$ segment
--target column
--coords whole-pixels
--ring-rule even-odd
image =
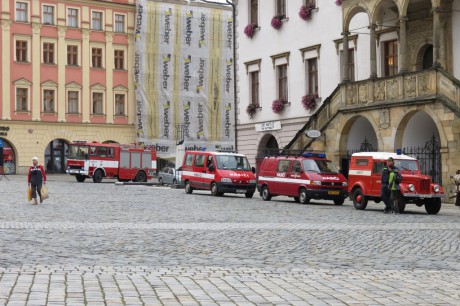
[[[376,25],[372,23],[369,27],[370,31],[370,79],[377,78],[377,62],[376,41]]]
[[[114,57],[113,40],[114,34],[109,31],[106,35],[106,45],[105,49],[106,53],[106,108],[106,123],[112,124],[114,121],[114,113],[113,84],[114,62]]]
[[[11,24],[11,20],[1,20],[2,32],[2,60],[3,58],[1,75],[2,85],[2,95],[1,93],[2,101],[2,112],[1,116],[2,120],[11,120],[11,80],[10,82],[11,77],[10,73],[11,73],[10,67],[12,59],[11,56],[11,37],[10,32]]]
[[[66,122],[66,114],[67,110],[66,103],[66,92],[65,88],[66,78],[66,57],[67,59],[66,52],[67,52],[66,47],[65,39],[66,33],[66,27],[58,26],[58,42],[57,51],[58,59],[57,57],[58,73],[58,88],[57,99],[58,121],[61,122]]]
[[[349,32],[345,31],[342,33],[343,37],[343,44],[342,63],[342,82],[348,82],[350,81],[349,76],[349,47],[348,38]]]
[[[31,103],[32,119],[33,121],[37,121],[41,120],[41,105],[40,101],[41,93],[41,79],[40,75],[41,65],[41,37],[40,39],[41,24],[37,23],[32,23],[32,47],[31,51],[32,75],[32,92],[29,98]]]
[[[92,99],[90,96],[90,81],[89,77],[90,73],[90,48],[89,39],[90,31],[86,29],[82,29],[82,96],[80,99],[81,103],[82,123],[90,123],[90,107]]]
[[[126,98],[128,119],[128,123],[131,124],[135,123],[135,107],[136,103],[135,98],[135,90],[133,70],[134,66],[134,34],[128,34],[128,53],[126,56],[127,60],[128,78],[128,90]]]
[[[433,10],[433,66],[436,67],[440,67],[441,65],[440,51],[441,45],[440,40],[441,36],[440,21],[440,8],[438,7],[434,7]]]
[[[399,19],[400,23],[399,40],[399,65],[400,65],[399,69],[399,73],[404,73],[408,72],[407,61],[407,17],[403,17]]]

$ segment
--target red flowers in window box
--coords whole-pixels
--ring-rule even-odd
[[[313,95],[309,94],[302,97],[302,104],[305,110],[313,110],[315,109],[317,105],[316,100],[318,97],[317,93]]]
[[[274,16],[271,21],[271,24],[273,28],[278,30],[279,29],[281,28],[283,24],[282,20],[286,18],[285,17],[284,15],[277,15],[279,16]]]
[[[252,37],[253,37],[255,33],[255,28],[256,30],[257,26],[256,24],[248,24],[244,29],[244,33],[248,38],[252,39]]]
[[[283,99],[276,99],[278,100],[274,100],[272,104],[272,111],[277,114],[281,113],[282,112],[284,108],[287,103],[287,101]]]
[[[342,0],[336,0],[335,2],[337,6],[340,6],[342,4]]]
[[[254,114],[256,113],[257,109],[260,106],[250,103],[252,104],[249,104],[246,110],[247,113],[252,120]]]
[[[299,13],[299,17],[304,20],[306,21],[310,20],[312,16],[312,12],[315,8],[315,4],[314,3],[310,3],[310,4],[302,6],[300,9]]]

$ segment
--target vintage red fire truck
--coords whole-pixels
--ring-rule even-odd
[[[67,173],[75,176],[78,182],[84,182],[86,178],[92,178],[94,183],[100,183],[103,178],[115,178],[121,181],[145,182],[153,177],[156,171],[156,151],[116,144],[110,144],[91,142],[78,141],[70,144],[70,151],[67,160]]]
[[[381,183],[382,171],[386,164],[387,159],[392,157],[397,168],[402,175],[402,181],[400,185],[400,189],[402,201],[399,201],[399,212],[403,212],[407,203],[413,203],[420,207],[424,205],[425,209],[428,214],[436,214],[440,211],[441,205],[441,198],[445,197],[445,193],[443,189],[440,185],[433,183],[430,177],[422,174],[417,159],[406,155],[399,155],[395,153],[376,152],[353,153],[350,163],[348,178],[349,194],[350,198],[353,202],[355,208],[359,210],[364,210],[367,206],[369,199],[377,203],[381,202]]]

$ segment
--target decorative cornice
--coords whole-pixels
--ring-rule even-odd
[[[2,20],[1,21],[1,25],[3,30],[5,31],[9,31],[12,23],[12,22],[13,21],[4,19]]]
[[[320,52],[321,44],[316,44],[318,45],[315,45],[299,49],[299,50],[301,53],[303,63],[305,60],[305,53],[309,52],[310,51],[316,51],[317,53],[317,57],[319,60],[320,56]]]
[[[277,59],[284,58],[286,58],[287,62],[288,67],[289,66],[289,62],[290,52],[286,52],[282,53],[270,56],[272,60],[274,70],[276,66],[275,64]]]
[[[259,65],[258,66],[260,70],[260,66],[262,59],[258,59],[250,61],[244,63],[244,66],[245,64],[247,75],[249,72],[249,66],[255,65]]]
[[[349,41],[353,41],[354,44],[354,48],[356,51],[357,45],[358,34],[355,35],[349,36],[348,39]],[[343,44],[343,38],[338,39],[334,40],[335,45],[337,54],[339,54],[340,49],[339,47],[342,42]]]

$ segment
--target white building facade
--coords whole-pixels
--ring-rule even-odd
[[[323,100],[329,96],[341,81],[342,68],[343,42],[341,33],[342,25],[342,9],[340,4],[333,1],[277,0],[239,0],[237,4],[238,100],[237,143],[238,151],[247,155],[253,164],[256,157],[271,149],[282,148],[289,143],[309,118],[320,106]],[[350,80],[357,80],[369,78],[369,61],[359,61],[358,55],[369,58],[369,36],[353,34],[348,37]],[[274,100],[285,100],[283,109],[277,113],[273,109]],[[366,23],[364,15],[359,15],[353,21],[355,27]],[[303,104],[302,99],[315,97],[316,106]],[[281,27],[277,30],[272,24],[272,20],[279,16]],[[303,6],[310,18],[302,19],[299,13]],[[253,29],[253,36],[249,38],[251,25]]]

